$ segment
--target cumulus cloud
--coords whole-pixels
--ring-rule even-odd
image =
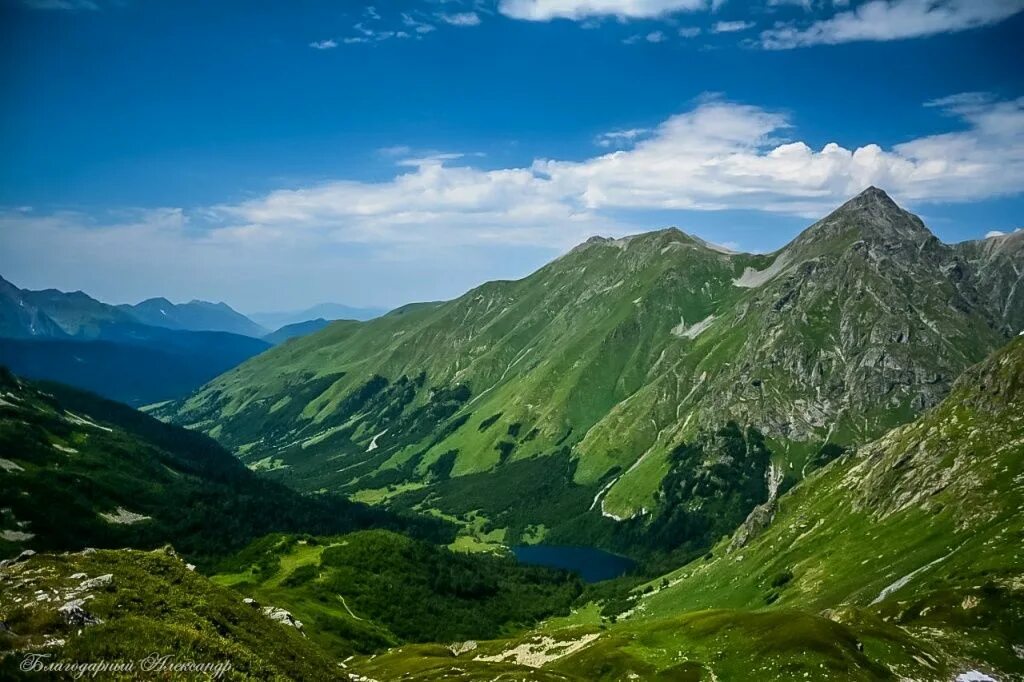
[[[832,142],[817,150],[800,141],[778,142],[791,126],[786,115],[752,106],[712,100],[662,123],[654,134],[627,151],[616,152],[580,162],[542,161],[533,164],[536,171],[591,209],[622,208],[700,209],[747,208],[813,216],[869,185],[882,186],[904,201],[958,201],[1019,193],[1024,185],[1024,98],[948,110],[965,124],[965,130],[924,137],[885,149],[874,143],[850,150]]]
[[[641,221],[642,211],[746,209],[816,218],[869,185],[878,185],[912,206],[933,202],[968,201],[1020,193],[1024,185],[1024,98],[1002,101],[976,93],[966,93],[928,103],[948,114],[953,130],[888,147],[870,143],[850,149],[831,142],[817,149],[794,139],[789,117],[782,112],[710,98],[648,130],[638,128],[615,131],[597,139],[608,151],[580,160],[538,159],[521,168],[476,168],[477,158],[445,153],[414,157],[404,148],[386,149],[398,169],[392,178],[373,182],[348,179],[276,190],[247,200],[186,210],[171,209],[112,217],[12,211],[0,217],[0,267],[17,267],[17,263],[86,263],[78,271],[122,273],[139,265],[138,281],[146,281],[144,269],[171,271],[168,253],[198,272],[222,273],[226,281],[251,272],[285,277],[294,262],[295,276],[334,276],[355,248],[406,264],[448,258],[467,249],[491,248],[563,250],[593,234],[617,235],[658,227]],[[134,254],[129,264],[117,265],[111,255],[128,249]]]
[[[577,20],[583,20],[596,17],[613,16],[622,19],[642,19],[659,17],[675,12],[703,10],[711,6],[707,0],[501,0],[498,5],[499,12],[510,18],[533,21],[548,21],[559,18]]]
[[[927,36],[943,33],[952,33],[997,23],[1024,10],[1024,0],[872,0],[851,10],[842,12],[802,28],[794,24],[777,26],[761,34],[761,44],[767,49],[786,49],[819,44],[835,44],[858,41],[886,41]]]
[[[474,12],[462,12],[451,14],[442,14],[438,17],[446,23],[456,26],[465,27],[477,26],[482,22],[478,14]]]

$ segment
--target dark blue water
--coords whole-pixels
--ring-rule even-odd
[[[576,546],[542,545],[528,545],[526,546],[513,546],[511,550],[519,562],[526,564],[541,565],[550,567],[570,570],[578,573],[585,582],[591,583],[618,577],[626,573],[635,563],[631,559],[606,552],[596,548]]]

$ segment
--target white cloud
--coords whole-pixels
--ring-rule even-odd
[[[425,34],[437,30],[433,25],[420,20],[407,13],[403,13],[401,16],[403,25],[409,28],[418,34]]]
[[[866,186],[877,185],[912,206],[933,202],[968,201],[1021,193],[1024,183],[1024,98],[1000,102],[978,94],[963,94],[931,103],[949,113],[954,130],[886,148],[869,143],[851,150],[834,143],[815,149],[793,138],[789,118],[783,113],[711,98],[649,130],[638,128],[609,132],[606,152],[581,160],[539,159],[524,167],[482,169],[458,154],[435,154],[410,159],[408,149],[381,150],[394,158],[398,170],[392,178],[376,182],[342,179],[311,186],[284,188],[247,200],[187,210],[171,209],[92,218],[76,214],[12,211],[0,216],[0,270],[31,273],[19,264],[46,262],[53,273],[64,267],[86,278],[127,278],[146,283],[178,273],[181,286],[194,286],[182,272],[201,272],[218,286],[237,287],[240,296],[266,279],[303,278],[329,283],[353,273],[373,282],[386,272],[432,267],[471,267],[458,261],[471,249],[493,248],[561,250],[593,234],[617,235],[658,227],[642,220],[642,212],[653,210],[698,210],[747,209],[817,218]],[[371,251],[377,271],[357,263]],[[422,276],[436,278],[439,271],[427,269]],[[385,267],[381,262],[398,260],[403,265]],[[116,255],[131,252],[131,260]]]
[[[654,134],[627,151],[619,151],[582,162],[544,161],[534,163],[534,169],[591,210],[610,208],[715,209],[746,208],[814,216],[869,185],[881,186],[906,202],[959,201],[1019,193],[1024,186],[1024,98],[1012,101],[987,103],[953,111],[966,125],[965,130],[920,138],[885,149],[874,143],[850,150],[832,142],[817,150],[800,141],[781,143],[776,139],[790,129],[787,116],[759,108],[712,100],[662,123]]]
[[[707,0],[500,0],[498,7],[499,12],[510,18],[533,21],[547,21],[560,18],[576,20],[582,20],[595,17],[612,16],[622,19],[631,19],[654,18],[677,12],[705,10],[710,6]]]
[[[445,14],[438,15],[441,20],[451,25],[462,27],[468,27],[480,25],[481,20],[478,14],[474,12],[461,12],[463,13]]]
[[[678,35],[683,38],[693,38],[699,36],[701,33],[701,28],[697,27],[683,27],[678,29]]]
[[[645,36],[646,41],[652,43],[659,43],[665,41],[666,39],[664,32],[659,30],[660,31],[653,31],[649,33]]]
[[[754,22],[742,21],[720,21],[715,23],[712,29],[714,33],[726,33],[743,31],[751,28],[755,25]]]
[[[333,48],[337,47],[337,42],[332,39],[326,39],[309,43],[309,46],[314,49],[321,50],[333,49]]]
[[[760,42],[767,49],[786,49],[819,44],[836,44],[857,41],[887,41],[956,32],[996,23],[1024,10],[1024,0],[872,0],[851,10],[838,13],[830,18],[818,21],[805,28],[790,24],[775,27],[762,33]]]

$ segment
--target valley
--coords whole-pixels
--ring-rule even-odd
[[[138,410],[68,386],[0,375],[0,670],[8,674],[27,652],[139,661],[148,653],[214,658],[229,668],[228,678],[384,680],[873,680],[1012,680],[1024,675],[1022,572],[1024,473],[1024,341],[1014,273],[1020,266],[1020,234],[947,247],[879,190],[869,189],[815,224],[776,254],[728,253],[673,229],[618,240],[592,239],[522,281],[489,283],[451,302],[408,305],[371,321],[323,324],[241,363],[186,397]]]

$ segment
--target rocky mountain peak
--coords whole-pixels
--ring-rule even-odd
[[[902,208],[885,192],[877,187],[871,186],[843,204],[827,216],[808,228],[795,239],[792,245],[801,248],[814,246],[816,251],[831,246],[844,249],[854,242],[861,240],[892,245],[909,244],[918,245],[934,236],[917,216]]]

